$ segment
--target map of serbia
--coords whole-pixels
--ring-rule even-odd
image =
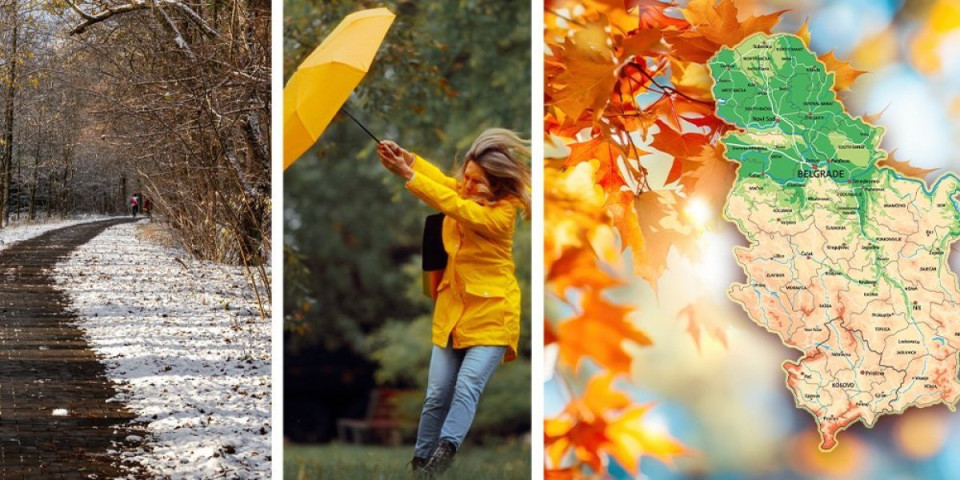
[[[724,48],[709,61],[718,115],[738,127],[723,137],[727,158],[738,164],[737,176],[723,213],[749,241],[749,248],[737,247],[732,251],[748,282],[731,286],[729,296],[743,307],[752,321],[779,336],[784,344],[803,353],[796,362],[785,361],[786,384],[799,406],[814,416],[821,436],[821,450],[833,450],[839,433],[858,421],[871,428],[881,415],[944,403],[953,411],[960,396],[957,353],[960,348],[960,287],[947,262],[951,244],[960,236],[960,180],[953,174],[942,175],[929,190],[923,181],[877,165],[888,155],[879,148],[883,130],[847,113],[833,91],[834,77],[797,36],[756,34],[732,49]]]

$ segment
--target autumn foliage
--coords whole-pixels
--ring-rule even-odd
[[[687,213],[691,200],[707,205],[716,220],[735,177],[735,165],[725,159],[719,138],[733,127],[716,117],[707,60],[724,46],[733,46],[755,32],[771,32],[783,11],[758,16],[741,14],[732,0],[692,0],[684,6],[655,0],[547,0],[545,7],[545,134],[546,138],[545,193],[545,251],[547,295],[567,305],[574,315],[545,321],[545,342],[558,348],[556,375],[569,389],[571,399],[561,414],[545,421],[547,478],[581,478],[591,475],[604,476],[612,460],[631,473],[638,472],[641,457],[650,456],[670,464],[675,457],[693,453],[665,432],[654,432],[645,426],[644,417],[654,405],[634,405],[625,394],[614,387],[614,380],[629,374],[632,359],[628,349],[650,345],[653,341],[634,324],[635,308],[611,301],[610,290],[626,284],[631,276],[640,277],[656,289],[671,248],[690,258],[699,257],[697,235],[704,228],[703,221]],[[837,75],[837,89],[848,87],[859,73],[830,54],[821,58]],[[696,322],[708,314],[692,304],[679,313],[697,343],[702,331],[721,336]],[[601,369],[578,394],[566,379],[581,372],[582,359],[589,358]],[[797,35],[808,38],[805,26]]]

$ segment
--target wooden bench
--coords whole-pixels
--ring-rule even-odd
[[[389,444],[395,446],[401,444],[401,434],[400,430],[402,423],[397,419],[396,410],[396,400],[401,391],[393,389],[379,388],[371,391],[366,414],[363,419],[338,419],[337,423],[338,439],[343,442],[364,443],[372,442]]]

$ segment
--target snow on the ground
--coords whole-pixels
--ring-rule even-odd
[[[0,231],[0,251],[15,243],[38,236],[48,231],[77,224],[102,220],[112,217],[97,215],[85,215],[70,219],[52,220],[47,219],[34,221],[13,222],[9,225],[3,227]]]
[[[141,223],[114,226],[81,247],[55,269],[58,284],[67,292],[89,342],[106,364],[109,377],[120,384],[117,399],[139,415],[139,421],[148,425],[144,448],[122,454],[126,462],[142,465],[135,475],[146,473],[165,478],[268,478],[271,470],[271,354],[269,310],[263,320],[243,268],[191,260],[182,250],[168,248],[137,238]]]

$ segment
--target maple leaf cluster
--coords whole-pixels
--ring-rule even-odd
[[[671,247],[694,259],[698,254],[696,220],[685,213],[688,202],[695,197],[719,212],[735,177],[735,166],[726,160],[719,138],[732,127],[716,117],[707,60],[724,46],[733,46],[756,31],[769,33],[783,12],[741,18],[732,0],[692,0],[683,8],[674,3],[655,0],[545,1],[545,133],[547,142],[545,172],[545,254],[547,294],[575,312],[571,318],[545,320],[545,343],[558,347],[557,377],[563,382],[564,371],[577,371],[586,357],[602,369],[557,417],[545,420],[546,478],[576,478],[607,473],[611,458],[632,474],[638,472],[641,457],[650,456],[670,464],[674,457],[691,453],[668,434],[646,428],[644,418],[653,405],[632,405],[627,396],[613,389],[614,378],[630,373],[631,358],[626,348],[651,345],[651,339],[633,323],[636,308],[611,301],[609,291],[628,283],[627,270],[656,287]],[[693,307],[682,311],[692,333],[698,331]],[[631,268],[620,265],[624,250],[631,250]]]

